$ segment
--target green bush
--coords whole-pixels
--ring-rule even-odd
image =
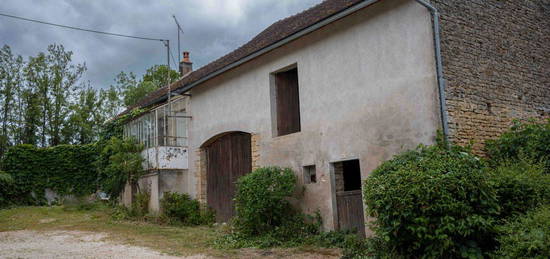
[[[319,214],[312,216],[301,214],[293,208],[287,199],[291,197],[296,187],[296,179],[294,173],[289,169],[283,169],[276,167],[266,167],[257,169],[251,173],[244,176],[238,180],[235,198],[236,208],[236,215],[232,222],[233,232],[218,240],[218,245],[224,247],[238,248],[243,247],[257,247],[264,248],[276,246],[290,247],[303,244],[319,233],[321,221]]]
[[[497,252],[495,258],[550,258],[550,205],[546,205],[541,207],[522,216],[517,217],[517,219],[499,228],[501,235],[497,238],[500,244],[500,248]]]
[[[516,120],[509,131],[501,135],[498,139],[486,142],[486,150],[494,165],[504,161],[513,160],[526,156],[530,159],[544,162],[546,172],[550,174],[550,118],[544,123],[536,123],[532,121],[527,123],[522,123]]]
[[[13,196],[17,197],[17,204],[25,205],[29,203],[37,203],[44,200],[43,195],[46,188],[51,189],[60,195],[70,195],[81,196],[94,193],[97,189],[97,172],[94,165],[97,157],[97,150],[94,144],[87,145],[61,145],[53,147],[40,148],[30,145],[21,145],[10,147],[2,161],[2,169],[13,177],[16,186]],[[34,200],[32,192],[36,198]]]
[[[15,186],[14,181],[12,176],[2,171],[0,171],[0,208],[4,208],[13,205],[13,201],[15,192]]]
[[[238,231],[245,235],[252,236],[257,235],[271,231],[283,225],[292,214],[293,209],[287,200],[292,194],[296,185],[296,179],[294,173],[289,169],[283,169],[276,167],[260,168],[240,178],[237,183],[237,190],[235,196],[235,202],[236,216],[234,221],[234,225]]]
[[[138,218],[141,218],[148,214],[149,210],[149,206],[150,194],[145,192],[142,192],[135,194],[131,205],[130,212],[130,216]]]
[[[550,175],[544,173],[544,166],[541,164],[534,164],[527,160],[506,161],[497,167],[488,169],[489,173],[489,180],[495,189],[498,201],[501,208],[500,213],[500,218],[505,219],[515,215],[524,213],[541,205],[546,203],[550,203]]]
[[[374,171],[364,184],[364,197],[368,215],[376,218],[372,226],[378,238],[384,240],[386,249],[402,255],[420,255],[424,257],[458,257],[481,256],[485,249],[491,249],[491,235],[495,218],[499,211],[496,195],[484,172],[484,163],[461,147],[450,147],[440,144],[428,147],[421,146],[415,150],[406,152],[384,163]]]
[[[137,190],[138,180],[145,172],[142,166],[144,160],[141,155],[141,151],[143,150],[143,145],[139,144],[134,138],[124,139],[113,137],[107,141],[101,141],[98,145],[100,152],[99,156],[94,165],[99,172],[99,183],[101,190],[109,194],[110,197],[117,198],[124,189],[126,183],[130,183],[133,189]]]
[[[177,193],[165,192],[160,202],[161,206],[161,216],[162,220],[171,224],[194,225],[205,225],[213,223],[215,220],[215,215],[213,211],[208,209],[202,209],[199,202],[196,200],[191,199],[189,195]]]

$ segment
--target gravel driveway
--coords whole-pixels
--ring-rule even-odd
[[[0,232],[0,258],[172,258],[203,259],[209,257],[201,255],[181,257],[168,256],[147,248],[142,247],[117,244],[106,241],[107,234],[102,233],[75,231],[33,231],[24,230],[16,231]]]

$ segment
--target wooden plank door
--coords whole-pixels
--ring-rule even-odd
[[[251,141],[250,134],[239,132],[224,135],[206,147],[207,165],[207,202],[210,207],[216,211],[216,222],[228,222],[234,214],[234,204],[233,200],[235,192],[235,184],[239,177],[251,172]]]
[[[340,230],[353,230],[357,231],[359,235],[364,235],[365,231],[365,227],[363,207],[362,199],[361,190],[356,190],[352,191],[345,191],[337,192],[336,196],[337,202],[338,226]]]

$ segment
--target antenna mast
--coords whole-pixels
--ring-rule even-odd
[[[180,25],[175,15],[172,15],[177,26],[178,43],[178,61],[181,61],[180,40],[180,31],[182,35],[184,33],[181,26]]]

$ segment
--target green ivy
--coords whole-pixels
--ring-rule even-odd
[[[131,138],[127,139],[121,139],[113,136],[110,140],[103,142],[100,146],[101,150],[98,158],[94,165],[96,166],[99,172],[99,186],[101,190],[109,194],[114,198],[118,197],[127,182],[131,184],[133,189],[138,190],[138,180],[146,172],[142,166],[144,160],[140,153],[143,149],[143,145],[140,144],[135,140]]]
[[[2,162],[2,169],[13,177],[15,187],[12,194],[19,200],[15,202],[21,204],[36,203],[44,200],[44,191],[47,187],[60,195],[67,195],[72,194],[78,196],[94,193],[97,189],[97,171],[94,165],[97,158],[97,149],[95,144],[89,144],[87,145],[61,145],[53,147],[40,148],[30,145],[19,145],[10,148],[6,154]]]

